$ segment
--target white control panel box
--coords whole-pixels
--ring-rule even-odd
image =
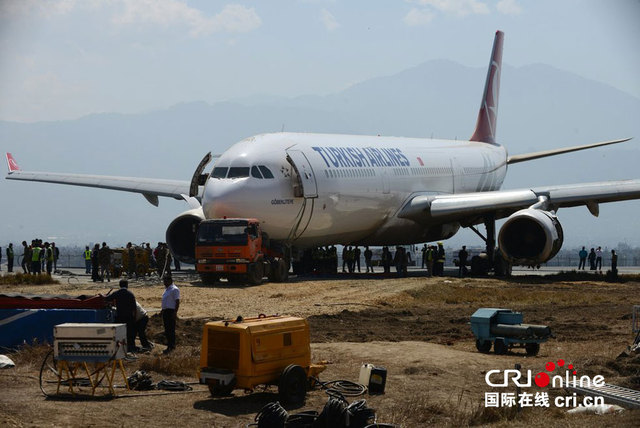
[[[104,362],[114,359],[123,359],[126,354],[126,324],[82,323],[64,323],[54,327],[54,358],[58,360],[75,361]]]

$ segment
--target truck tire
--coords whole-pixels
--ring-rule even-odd
[[[280,258],[273,261],[271,265],[272,273],[272,278],[274,282],[283,282],[287,281],[288,277],[288,267],[284,259]]]
[[[494,350],[495,354],[499,355],[503,355],[507,353],[508,349],[508,348],[503,339],[496,339],[494,343]]]
[[[305,371],[301,366],[292,364],[287,366],[281,375],[278,387],[279,397],[282,404],[287,405],[301,405],[305,403],[307,384],[307,376]]]
[[[476,347],[479,352],[484,353],[489,353],[491,349],[493,343],[489,340],[485,340],[477,339],[476,342]]]
[[[540,349],[540,344],[538,343],[528,343],[525,345],[525,349],[528,356],[536,356],[538,353]]]
[[[251,285],[258,285],[262,283],[263,274],[264,274],[262,263],[261,261],[254,263],[250,263],[247,267],[247,282]]]
[[[209,273],[200,273],[200,277],[203,284],[206,285],[214,285],[219,279],[215,274]]]

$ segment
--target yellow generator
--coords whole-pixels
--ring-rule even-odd
[[[282,404],[302,404],[305,399],[307,387],[313,384],[313,378],[325,369],[324,365],[311,365],[310,336],[308,323],[305,319],[288,316],[266,316],[262,314],[255,318],[245,318],[239,317],[235,320],[209,322],[204,327],[200,362],[199,383],[208,385],[213,396],[229,395],[234,389],[253,390],[258,384],[277,385]]]

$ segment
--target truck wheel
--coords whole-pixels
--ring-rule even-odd
[[[499,355],[503,355],[507,353],[508,348],[503,339],[496,339],[494,343],[494,350],[495,354]]]
[[[203,284],[206,285],[211,285],[215,284],[215,282],[219,281],[219,279],[216,275],[209,273],[200,273],[200,277]]]
[[[540,349],[540,344],[538,343],[528,343],[525,345],[525,349],[528,356],[536,356],[538,353]]]
[[[287,281],[288,277],[288,267],[284,259],[281,258],[273,261],[271,266],[273,273],[273,282],[283,282]]]
[[[248,265],[247,270],[247,280],[249,284],[254,285],[258,285],[262,283],[263,273],[264,275],[263,269],[262,262],[258,262],[256,263],[252,263]]]
[[[493,343],[489,340],[485,340],[477,339],[476,342],[476,347],[479,352],[484,353],[489,353],[491,349]]]
[[[306,397],[307,377],[305,370],[301,366],[292,364],[285,368],[280,378],[278,389],[280,400],[283,404],[298,405],[303,405]]]

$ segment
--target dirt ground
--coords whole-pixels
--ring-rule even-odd
[[[306,317],[311,325],[312,359],[328,361],[327,370],[320,375],[322,381],[341,379],[356,381],[362,362],[387,368],[386,394],[349,398],[350,402],[363,398],[376,412],[378,421],[412,428],[429,425],[458,426],[490,424],[514,426],[639,426],[640,410],[604,415],[571,415],[557,406],[525,408],[522,412],[484,407],[484,394],[493,390],[484,382],[487,370],[513,368],[516,363],[535,374],[544,370],[546,362],[562,359],[573,364],[579,375],[603,375],[606,382],[640,390],[640,355],[620,356],[632,341],[631,312],[640,290],[640,281],[611,283],[595,280],[568,281],[536,276],[516,277],[511,280],[409,277],[393,278],[363,276],[293,279],[284,284],[269,283],[252,287],[232,285],[204,287],[196,277],[180,276],[176,281],[182,296],[178,325],[178,350],[169,356],[161,356],[164,340],[159,310],[163,286],[155,281],[131,281],[130,288],[152,316],[147,333],[158,344],[151,354],[125,363],[129,375],[140,367],[149,372],[156,382],[162,379],[196,382],[202,330],[205,321],[263,314],[286,314]],[[0,371],[0,426],[133,426],[142,423],[158,426],[185,424],[191,426],[240,427],[250,423],[265,404],[278,400],[277,386],[248,393],[237,391],[229,398],[211,398],[207,389],[195,384],[193,392],[158,395],[117,390],[121,398],[77,399],[45,398],[38,387],[38,372],[45,352],[41,348],[29,348],[10,355],[18,367]],[[528,357],[519,348],[503,356],[478,353],[469,324],[470,315],[479,307],[497,307],[523,311],[526,323],[549,325],[556,337],[543,344],[537,357]],[[88,283],[83,279],[62,277],[59,286],[9,286],[1,291],[76,295],[106,293],[117,283]],[[321,411],[328,397],[320,388],[309,392],[304,408],[287,409],[291,414],[304,410]],[[569,395],[564,390],[547,388],[550,396]]]

